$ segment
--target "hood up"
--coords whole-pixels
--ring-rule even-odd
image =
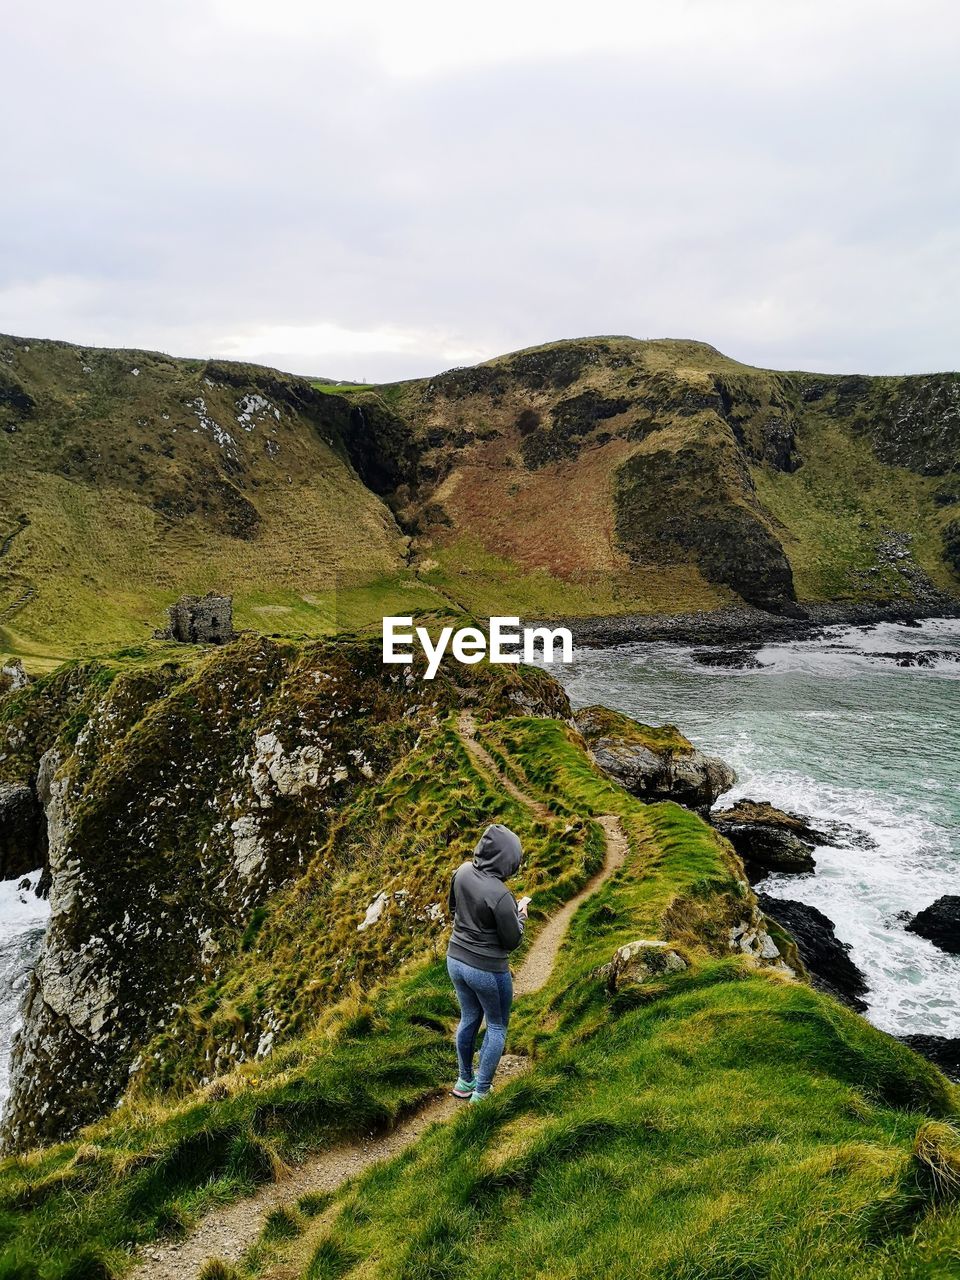
[[[473,863],[477,870],[492,874],[502,880],[506,880],[518,871],[522,853],[521,843],[517,835],[507,827],[501,824],[492,824],[485,829],[474,851]]]

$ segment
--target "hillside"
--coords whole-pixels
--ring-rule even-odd
[[[403,569],[406,541],[385,504],[358,480],[342,447],[343,402],[304,381],[258,367],[223,362],[176,360],[156,353],[86,349],[64,344],[0,337],[0,648],[23,654],[34,662],[143,642],[165,621],[165,606],[181,595],[217,588],[236,593],[237,624],[266,632],[318,634],[378,617]],[[412,583],[411,604],[431,594]]]
[[[801,601],[879,602],[927,610],[952,607],[960,591],[960,375],[875,378],[776,373],[749,368],[695,342],[597,338],[556,343],[430,378],[375,388],[313,382],[253,366],[0,337],[0,650],[22,654],[36,670],[68,656],[145,643],[177,595],[216,589],[235,594],[238,625],[268,633],[312,636],[375,625],[386,612],[567,615],[678,613],[746,602],[791,615]]]
[[[211,1263],[205,1277],[457,1276],[573,1276],[945,1277],[960,1240],[958,1093],[933,1066],[806,983],[790,937],[763,919],[734,849],[695,813],[672,802],[645,804],[610,780],[589,757],[559,685],[538,670],[472,667],[430,689],[382,667],[373,642],[298,644],[246,637],[187,665],[117,662],[74,665],[0,698],[3,778],[39,782],[51,824],[51,924],[31,987],[4,1134],[13,1154],[0,1163],[0,1273],[12,1280],[111,1280],[130,1271],[139,1245],[138,1280],[194,1276],[193,1231],[236,1203],[246,1252],[242,1272]],[[450,1081],[453,999],[442,962],[447,878],[486,821],[504,820],[521,835],[526,857],[516,888],[535,900],[522,963],[588,882],[596,886],[557,939],[540,982],[521,985],[510,1042],[517,1069],[483,1106],[427,1130],[432,1096]],[[325,1156],[347,1153],[346,1171],[361,1172],[369,1145],[415,1118],[401,1154],[352,1182],[322,1183]],[[623,846],[597,883],[612,831]],[[230,1231],[213,1234],[238,1258]]]
[[[359,470],[388,500],[412,534],[424,577],[481,610],[502,594],[542,613],[665,612],[714,607],[741,599],[774,611],[793,612],[793,601],[922,599],[925,594],[960,592],[960,374],[868,378],[763,371],[744,366],[697,342],[598,338],[556,343],[506,356],[481,365],[356,396],[371,406],[368,432],[350,447]],[[385,440],[392,451],[389,482],[365,469],[365,450],[382,450]]]

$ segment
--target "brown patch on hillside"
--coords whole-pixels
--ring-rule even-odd
[[[614,546],[613,473],[617,465],[635,451],[635,444],[615,439],[601,446],[588,447],[576,460],[548,465],[534,472],[505,464],[489,454],[503,452],[504,441],[454,471],[433,495],[453,521],[453,528],[475,535],[490,552],[507,558],[528,570],[542,569],[563,578],[582,571],[625,571],[631,566],[627,557]]]

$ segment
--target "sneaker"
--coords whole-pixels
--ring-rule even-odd
[[[490,1089],[482,1092],[474,1089],[470,1098],[470,1102],[474,1104],[484,1101],[490,1096]]]
[[[463,1100],[470,1099],[475,1089],[476,1081],[466,1081],[461,1077],[459,1077],[452,1091],[453,1097]]]

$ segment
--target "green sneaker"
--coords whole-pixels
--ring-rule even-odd
[[[484,1101],[490,1096],[490,1090],[480,1092],[474,1089],[470,1098],[470,1103],[475,1104]]]
[[[476,1080],[466,1081],[461,1077],[459,1077],[452,1091],[453,1097],[463,1100],[470,1099],[475,1089]]]

